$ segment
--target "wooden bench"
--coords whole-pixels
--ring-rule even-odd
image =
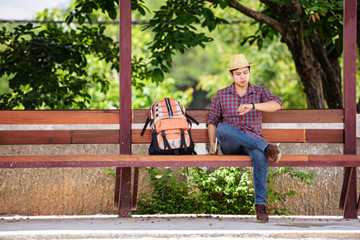
[[[102,125],[113,124],[122,124],[122,131],[101,129],[95,130],[6,130],[0,131],[0,144],[55,144],[98,143],[119,143],[121,155],[85,155],[17,156],[0,156],[0,167],[4,168],[35,167],[93,167],[116,166],[115,206],[119,209],[119,216],[131,216],[131,207],[136,206],[136,184],[133,191],[135,195],[131,196],[131,168],[151,166],[251,166],[250,158],[246,156],[210,156],[206,155],[192,156],[161,156],[131,155],[131,143],[141,143],[149,141],[149,136],[142,138],[138,134],[140,129],[130,129],[131,96],[131,1],[120,1],[119,6],[119,43],[119,53],[120,104],[122,111],[122,115],[117,111],[6,111],[0,111],[0,125],[33,124],[98,124]],[[356,177],[356,167],[360,165],[360,160],[356,153],[355,113],[356,97],[356,0],[345,0],[343,37],[344,41],[344,62],[343,66],[344,84],[344,110],[285,110],[265,115],[264,123],[322,123],[329,124],[336,123],[345,124],[345,132],[341,129],[331,129],[327,130],[307,128],[289,129],[272,129],[264,130],[265,137],[268,141],[281,142],[315,142],[344,143],[344,155],[285,155],[277,166],[338,166],[345,167],[344,181],[340,201],[340,208],[344,210],[344,218],[356,218],[358,209]],[[196,142],[207,142],[207,135],[205,130],[194,129],[193,134]],[[188,112],[200,122],[204,122],[207,115],[207,110]],[[135,111],[135,123],[143,123],[146,115],[146,111]],[[134,178],[136,183],[137,169],[135,170]],[[272,161],[269,166],[274,166]]]
[[[0,145],[34,144],[119,144],[119,132],[120,112],[116,110],[106,110],[70,111],[0,111]],[[131,209],[136,208],[138,173],[138,167],[215,167],[226,166],[247,167],[252,165],[249,156],[225,155],[161,156],[149,155],[128,155],[122,154],[116,155],[104,154],[102,155],[37,155],[15,156],[0,156],[0,168],[40,168],[63,167],[116,167],[117,175],[115,191],[115,206],[119,211],[119,216],[131,216]],[[263,133],[266,141],[276,143],[344,143],[344,110],[283,110],[273,113],[265,113],[263,121],[264,128]],[[313,167],[346,167],[340,203],[340,209],[344,209],[344,217],[351,218],[357,214],[358,208],[356,188],[356,167],[360,166],[360,155],[316,155],[305,154],[301,155],[283,155],[281,161],[277,164],[269,160],[269,166],[276,167],[290,166]],[[134,110],[134,120],[132,125],[131,138],[132,144],[140,144],[149,143],[151,139],[151,131],[147,130],[144,136],[140,136],[141,129],[147,117],[148,110]],[[201,127],[192,129],[192,135],[195,143],[208,143],[208,138],[205,124],[208,114],[208,110],[190,110],[187,112],[201,123]],[[133,189],[131,189],[131,168],[135,169]],[[37,130],[44,129],[52,130]]]

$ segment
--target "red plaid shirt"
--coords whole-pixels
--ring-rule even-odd
[[[249,135],[260,139],[264,139],[262,135],[262,124],[263,112],[258,110],[252,110],[244,115],[239,115],[237,110],[240,104],[245,104],[267,102],[273,100],[277,102],[281,105],[282,101],[280,97],[275,96],[271,91],[264,87],[255,86],[249,83],[248,92],[242,97],[239,96],[235,90],[234,83],[227,87],[222,89],[217,92],[213,98],[207,122],[207,124],[212,124],[216,126],[221,122],[224,122]]]

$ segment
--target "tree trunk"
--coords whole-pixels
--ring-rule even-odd
[[[287,45],[292,55],[296,68],[297,72],[301,79],[307,99],[308,109],[314,109],[325,108],[327,103],[328,108],[343,108],[343,100],[341,84],[341,70],[340,65],[336,56],[332,56],[324,47],[323,41],[318,36],[304,37],[302,34],[304,27],[303,25],[298,23],[289,24],[288,23],[282,23],[282,25],[286,31],[286,35],[283,35],[283,40]]]
[[[333,54],[329,53],[327,49],[323,47],[324,45],[322,40],[315,36],[317,40],[312,42],[312,46],[314,51],[314,54],[318,60],[321,66],[321,70],[323,73],[323,77],[322,79],[324,96],[327,104],[329,108],[343,108],[343,97],[341,83],[341,70],[337,54]]]
[[[296,70],[299,75],[303,85],[305,94],[306,94],[308,108],[312,109],[325,108],[323,89],[322,82],[322,74],[321,67],[319,63],[314,55],[311,45],[311,39],[301,37],[302,34],[297,32],[297,28],[295,27],[292,28],[288,27],[286,32],[288,33],[284,36],[283,35],[283,40],[287,45],[292,55],[292,57],[295,63]]]

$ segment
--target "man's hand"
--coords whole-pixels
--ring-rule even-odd
[[[216,126],[212,124],[208,124],[208,133],[210,148],[210,154],[213,155],[217,154],[216,150],[215,146],[216,148]]]
[[[238,110],[239,114],[239,115],[243,115],[247,113],[251,110],[253,109],[253,105],[251,104],[243,104],[239,105],[237,112]]]
[[[210,149],[209,153],[212,155],[216,155],[217,153],[215,146],[215,144],[210,144]]]

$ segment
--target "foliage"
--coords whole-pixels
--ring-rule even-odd
[[[104,35],[104,27],[100,25],[96,27],[80,27],[78,31],[72,30],[66,32],[54,25],[48,26],[47,28],[36,33],[32,23],[25,25],[20,25],[9,32],[4,26],[0,33],[0,43],[6,46],[0,57],[0,77],[5,76],[10,76],[9,85],[12,90],[12,94],[8,93],[0,95],[0,109],[11,109],[21,107],[28,109],[37,109],[46,106],[52,109],[67,108],[76,106],[82,109],[89,103],[90,97],[88,91],[90,81],[99,83],[103,92],[108,90],[108,83],[103,76],[99,75],[95,72],[90,75],[86,72],[87,62],[87,55],[92,54],[107,62],[112,62],[117,55],[114,55],[112,49],[116,48],[112,40]]]
[[[326,40],[324,43],[324,47],[332,54],[336,55],[337,57],[341,56],[343,49],[343,43],[342,39],[343,33],[343,0],[336,0],[320,1],[316,2],[312,1],[300,0],[299,2],[304,9],[307,15],[298,16],[294,16],[304,22],[308,21],[308,28],[304,29],[303,34],[305,36],[310,36],[314,39],[317,34],[321,38]]]
[[[75,3],[75,10],[70,12],[66,19],[67,23],[70,24],[76,18],[80,24],[84,24],[87,19],[91,24],[93,15],[93,13],[100,9],[102,13],[108,15],[111,19],[115,20],[117,16],[118,12],[118,5],[119,1],[109,0],[95,1],[97,0],[77,0]],[[143,0],[131,0],[131,9],[136,10],[142,14],[145,15],[146,8]]]
[[[118,72],[119,66],[118,57],[119,53],[118,42],[118,27],[114,25],[91,27],[83,22],[82,26],[71,24],[52,24],[37,26],[29,24],[24,27],[16,25],[14,29],[9,23],[3,30],[3,40],[8,39],[8,43],[0,43],[0,51],[4,53],[2,57],[8,56],[11,52],[13,59],[20,51],[13,51],[4,44],[11,44],[17,31],[21,36],[17,38],[18,45],[36,48],[31,51],[39,50],[46,57],[49,68],[45,69],[43,64],[39,64],[41,56],[33,55],[27,58],[19,58],[20,63],[14,66],[10,66],[12,72],[20,71],[16,74],[4,74],[0,76],[1,88],[0,96],[2,96],[1,109],[66,109],[70,108],[107,109],[119,108],[119,81]],[[174,80],[167,77],[162,84],[165,88],[159,89],[157,84],[151,84],[152,71],[148,69],[148,65],[143,62],[148,56],[146,44],[151,38],[151,33],[141,31],[140,26],[133,26],[133,35],[132,82],[134,96],[140,96],[133,103],[133,108],[147,107],[158,98],[165,96],[180,98],[185,105],[191,101],[192,88],[182,93],[174,87]],[[38,20],[62,20],[67,13],[77,15],[69,10],[61,12],[57,10],[46,10],[37,16]],[[92,12],[86,19],[91,16],[91,20],[109,20],[99,9]],[[74,9],[86,8],[84,0],[82,5]],[[14,81],[20,86],[20,90],[15,88]],[[59,56],[66,59],[59,61]],[[144,92],[150,93],[145,97]],[[77,59],[82,62],[77,64]],[[72,55],[67,53],[71,50]],[[56,47],[56,51],[51,49]],[[32,66],[23,68],[22,66]],[[79,57],[75,58],[76,53]]]
[[[183,53],[191,47],[200,46],[204,48],[206,42],[209,42],[213,39],[206,37],[204,33],[198,31],[194,25],[199,24],[201,27],[206,28],[210,31],[214,30],[217,24],[228,22],[223,19],[215,17],[214,13],[205,5],[203,1],[173,0],[168,0],[165,5],[161,6],[159,10],[155,11],[155,14],[146,28],[151,28],[155,35],[153,40],[149,49],[151,52],[151,65],[160,67],[155,69],[153,77],[153,81],[157,82],[161,82],[163,78],[162,72],[167,73],[172,66],[172,55],[174,55],[176,50]]]
[[[74,4],[74,8],[66,18],[66,22],[70,24],[76,19],[80,25],[86,24],[86,20],[91,24],[93,20],[104,19],[110,19],[115,20],[118,14],[118,1],[108,0],[104,1],[88,0],[77,0]],[[136,39],[132,41],[133,46],[136,47],[131,60],[132,62],[132,85],[137,89],[144,87],[144,82],[151,78],[153,76],[161,77],[164,81],[164,76],[162,72],[149,68],[149,64],[145,60],[145,56],[139,57],[139,52],[136,52],[142,45],[143,49],[139,51],[143,52],[145,48],[144,41],[150,41],[149,34],[138,34],[139,30],[137,30],[135,26],[135,32],[133,38]],[[131,0],[131,6],[132,10],[141,15],[145,15],[148,10],[143,0]],[[114,35],[118,38],[118,27],[115,25],[115,32],[113,29],[112,35]],[[119,54],[119,50],[118,47],[114,54]],[[119,68],[119,62],[116,60],[117,67],[117,71]],[[113,43],[119,45],[118,39]],[[140,41],[140,45],[135,45]],[[135,36],[138,35],[138,38]]]
[[[230,55],[241,52],[254,62],[251,81],[255,84],[266,86],[283,99],[283,108],[306,108],[306,103],[299,76],[297,76],[292,57],[286,46],[280,43],[281,39],[275,31],[263,23],[255,22],[251,23],[249,18],[229,8],[230,0],[207,1],[203,0],[157,1],[132,0],[133,20],[152,19],[145,28],[138,25],[132,25],[132,74],[133,96],[133,107],[147,108],[159,95],[166,96],[174,94],[181,97],[181,91],[185,92],[183,99],[189,103],[193,98],[199,108],[205,108],[209,106],[211,98],[216,90],[227,85],[231,82],[225,70]],[[101,60],[102,56],[92,52],[84,54],[87,64],[81,71],[86,71],[87,77],[71,76],[71,79],[78,78],[85,80],[81,85],[79,81],[70,85],[63,99],[58,96],[63,93],[51,93],[53,88],[44,88],[41,97],[55,95],[54,101],[44,102],[36,99],[26,78],[21,80],[21,90],[5,91],[7,82],[14,77],[14,74],[0,76],[1,94],[5,100],[0,100],[5,104],[7,109],[32,107],[35,103],[27,104],[15,104],[13,98],[23,102],[30,100],[38,104],[37,108],[89,108],[93,109],[110,108],[118,108],[119,91],[118,80],[118,27],[107,25],[102,34],[113,41],[110,45],[104,45],[103,52],[109,54],[111,61]],[[303,22],[305,26],[303,34],[313,38],[315,33],[325,38],[324,45],[329,52],[339,54],[342,47],[342,1],[312,1],[303,0],[299,1],[304,10],[304,14],[292,15],[291,21]],[[78,41],[86,41],[97,36],[91,35],[92,31],[84,31],[86,24],[98,20],[117,19],[118,1],[77,0],[65,11],[44,11],[38,20],[60,20],[66,18],[69,25],[65,24],[53,27],[69,36],[74,32],[83,37]],[[272,9],[257,1],[245,1],[239,2],[258,12],[279,20],[281,14],[274,14]],[[272,0],[273,4],[278,4],[286,10],[291,1]],[[59,63],[55,63],[59,83],[66,72],[60,69]],[[35,27],[31,30],[36,35],[41,31],[47,31],[48,25],[39,28]],[[28,69],[28,76],[33,75],[33,71],[42,72],[39,68]],[[225,24],[235,19],[241,24]],[[54,59],[51,52],[47,52],[49,59]],[[44,38],[37,41],[51,41]],[[90,29],[100,28],[91,25]],[[7,26],[7,34],[11,33]],[[0,44],[0,52],[4,49]],[[80,25],[74,24],[75,19]],[[29,35],[23,38],[29,40]],[[199,99],[200,93],[204,96]]]
[[[198,199],[198,203],[204,213],[213,214],[254,214],[254,209],[253,203],[254,195],[254,189],[250,187],[252,186],[251,175],[251,169],[247,168],[236,168],[232,167],[228,168],[222,167],[209,174],[205,172],[202,168],[196,168],[197,175],[194,179],[201,193]]]
[[[105,167],[104,169],[107,174],[108,174],[113,178],[117,177],[116,176],[116,173],[110,168],[109,167]]]
[[[291,16],[291,21],[303,23],[305,27],[302,33],[303,37],[310,37],[314,39],[318,37],[325,39],[324,43],[324,47],[328,49],[328,51],[333,53],[340,57],[343,49],[342,42],[343,18],[343,0],[318,1],[300,0],[296,2],[300,5],[304,12],[295,12],[289,16]],[[256,22],[258,28],[254,35],[248,35],[243,38],[242,43],[248,42],[250,45],[256,43],[260,50],[263,45],[263,41],[267,38],[273,41],[277,35],[279,37],[279,33],[263,22]],[[271,7],[267,6],[260,12],[277,20],[282,17],[282,16],[273,11]],[[271,2],[278,4],[281,7],[291,6],[294,4],[289,0],[284,1],[282,0],[272,0]]]
[[[144,200],[144,194],[138,204],[138,209],[137,214],[166,214],[197,213],[196,193],[194,192],[195,188],[194,184],[190,181],[185,181],[179,182],[176,177],[173,171],[169,168],[158,169],[152,168],[148,168],[148,172],[150,173],[150,180],[151,185],[154,189],[154,192],[147,197],[145,202]],[[180,171],[180,175],[187,177],[186,172]]]
[[[149,108],[152,103],[161,98],[165,97],[171,97],[176,99],[182,103],[186,107],[192,102],[193,98],[192,96],[193,90],[192,88],[188,88],[184,91],[177,89],[175,83],[176,80],[172,78],[166,78],[161,85],[157,83],[152,82],[148,80],[144,82],[144,87],[140,89],[133,89],[132,100],[132,107],[136,109],[136,108],[141,109],[145,108]]]
[[[214,30],[217,24],[228,23],[223,19],[216,17],[207,5],[205,0],[200,1],[178,0],[169,0],[158,10],[154,12],[154,16],[143,30],[150,29],[153,31],[154,35],[149,47],[151,54],[148,62],[141,58],[137,58],[133,59],[133,63],[137,63],[137,76],[141,79],[149,79],[150,76],[152,81],[159,83],[164,81],[165,77],[164,73],[168,73],[172,64],[172,56],[176,51],[183,53],[191,47],[200,46],[205,47],[205,43],[212,40],[203,33],[199,33],[195,25],[199,24],[211,31]],[[71,23],[74,19],[78,20],[80,24],[84,23],[86,18],[91,23],[91,16],[94,11],[101,9],[109,14],[110,19],[116,19],[115,9],[118,3],[114,1],[109,0],[102,3],[92,0],[77,0],[75,9],[67,18],[67,22]],[[144,16],[147,9],[143,1],[132,0],[132,9],[137,10]]]
[[[251,168],[220,167],[211,172],[207,171],[203,168],[181,168],[178,173],[184,178],[182,181],[177,178],[175,173],[169,168],[163,169],[147,168],[150,175],[150,182],[155,191],[147,195],[142,194],[141,196],[136,214],[150,214],[187,213],[224,214],[254,214],[254,208],[253,202],[254,196]],[[311,184],[316,175],[312,172],[304,172],[298,171],[293,168],[269,168],[268,179],[268,192],[267,201],[269,206],[278,202],[284,202],[288,196],[292,196],[296,194],[296,190],[289,190],[288,192],[282,193],[273,188],[273,183],[277,181],[280,176],[289,176],[293,178],[297,178],[305,184]],[[280,209],[274,208],[268,210],[275,214],[291,214],[285,207]]]
[[[222,18],[233,19],[240,24],[221,25],[211,32],[205,34],[215,40],[211,42],[207,43],[205,51],[199,46],[190,49],[181,55],[178,54],[174,56],[171,70],[169,75],[176,79],[176,84],[179,89],[184,89],[190,86],[194,87],[194,93],[193,97],[195,102],[190,103],[192,108],[209,108],[212,97],[218,90],[231,84],[232,80],[226,70],[229,60],[231,54],[242,53],[246,55],[249,61],[254,63],[251,72],[251,77],[250,81],[254,84],[264,86],[270,89],[276,95],[283,98],[283,109],[297,109],[306,108],[306,100],[301,83],[300,79],[296,72],[295,66],[290,53],[286,46],[280,42],[280,38],[276,38],[271,42],[269,38],[264,40],[262,49],[259,51],[256,46],[246,44],[242,46],[240,44],[244,33],[251,34],[255,32],[255,28],[246,17],[240,16],[234,11],[224,10],[217,8],[213,10],[216,15]]]

